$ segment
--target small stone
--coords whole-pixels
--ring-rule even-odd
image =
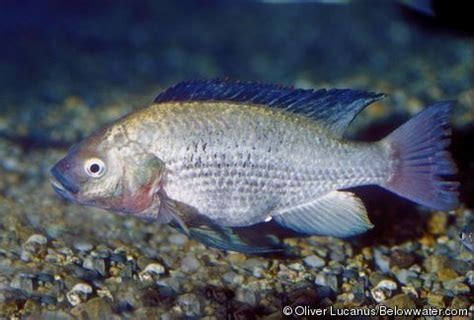
[[[466,309],[470,307],[471,303],[468,297],[460,296],[455,296],[452,301],[451,304],[451,308],[460,309]]]
[[[408,295],[404,294],[399,294],[383,302],[383,304],[392,309],[396,308],[401,309],[412,309],[412,310],[416,308],[416,304],[415,303]],[[409,319],[414,317],[395,317],[398,319],[405,319],[403,318]]]
[[[76,320],[76,317],[74,317],[71,315],[63,311],[47,311],[35,316],[34,319],[39,319],[58,320]]]
[[[173,233],[169,238],[169,242],[173,244],[181,246],[187,243],[188,242],[188,238],[184,235],[179,233]]]
[[[431,216],[428,222],[428,230],[431,234],[436,235],[441,235],[446,233],[446,228],[448,220],[448,217],[446,212],[442,211],[435,211]]]
[[[377,247],[375,250],[374,248],[374,258],[376,266],[384,273],[386,273],[390,271],[389,264],[390,266],[390,258],[386,255],[381,252]]]
[[[471,290],[469,286],[463,283],[459,283],[455,285],[454,286],[451,290],[455,295],[466,295],[470,293],[471,291]]]
[[[84,252],[88,252],[92,250],[93,249],[93,245],[87,242],[79,240],[80,241],[75,242],[73,245],[76,250]]]
[[[262,258],[251,258],[247,260],[242,265],[244,269],[250,271],[253,276],[257,278],[262,278],[265,274],[264,270],[268,268],[268,266],[269,262],[266,260]]]
[[[108,302],[103,299],[99,297],[97,297],[90,300],[85,303],[75,306],[71,311],[72,315],[78,318],[83,319],[109,319],[112,312],[112,309]]]
[[[223,281],[229,284],[238,285],[242,284],[244,280],[244,277],[232,271],[229,271],[222,276]]]
[[[186,281],[186,277],[184,277],[184,273],[180,275],[173,275],[172,277],[168,277],[160,279],[156,281],[157,285],[158,285],[173,291],[177,293],[181,292]]]
[[[336,275],[331,274],[327,274],[323,272],[319,273],[318,273],[315,279],[315,284],[320,286],[329,287],[332,291],[337,292],[338,292],[338,279]]]
[[[470,286],[474,286],[474,270],[471,270],[466,273],[465,278],[467,282]]]
[[[433,255],[434,256],[430,256],[425,260],[423,265],[425,269],[429,272],[435,273],[439,270],[445,267],[449,259],[445,256]]]
[[[378,271],[371,273],[369,277],[369,281],[371,285],[375,287],[380,281],[385,280],[392,280],[384,274]]]
[[[94,258],[90,256],[89,256],[84,259],[83,266],[86,269],[98,272],[101,275],[105,277],[107,273],[106,267],[104,259],[98,258]]]
[[[345,253],[341,250],[334,250],[336,251],[331,251],[329,255],[329,260],[332,261],[343,262],[345,259]]]
[[[453,279],[445,281],[442,283],[444,288],[448,290],[452,290],[456,285],[463,282],[464,281],[464,277],[460,276],[462,277],[457,277]]]
[[[32,234],[27,240],[25,244],[36,244],[43,245],[47,244],[47,238],[44,236],[40,234]]]
[[[403,293],[410,295],[410,296],[418,298],[418,293],[415,287],[411,286],[404,286],[401,288]]]
[[[443,295],[438,294],[430,292],[427,297],[427,302],[432,306],[438,308],[444,308],[445,306],[444,299]]]
[[[181,270],[186,273],[193,273],[197,271],[200,267],[201,265],[198,259],[196,259],[194,255],[187,255],[182,261],[181,266]]]
[[[69,302],[72,306],[75,306],[87,300],[88,296],[92,293],[93,289],[92,288],[89,284],[83,283],[77,283],[66,295],[66,296]]]
[[[20,258],[23,261],[27,262],[32,261],[35,256],[42,255],[46,254],[47,241],[46,237],[40,234],[32,234],[22,246],[22,250]]]
[[[33,292],[33,282],[30,276],[25,274],[18,274],[13,278],[10,284],[11,287],[17,289],[27,292]]]
[[[288,268],[295,271],[301,271],[305,270],[304,266],[300,263],[296,262],[297,263],[293,263],[289,265],[288,264]]]
[[[55,282],[55,278],[54,274],[52,274],[44,272],[41,272],[37,274],[36,277],[38,281],[39,282],[43,284]]]
[[[202,305],[201,301],[197,295],[190,293],[186,294],[185,294],[178,297],[177,302],[184,312],[186,316],[191,317],[197,317],[201,316],[202,313],[201,308],[202,310]]]
[[[415,259],[412,255],[400,250],[396,250],[394,251],[393,251],[390,257],[390,266],[391,268],[395,266],[402,268],[407,268],[411,266],[415,261]]]
[[[337,302],[340,302],[346,304],[351,303],[353,302],[355,297],[353,293],[349,292],[348,292],[340,294],[336,298]]]
[[[372,289],[371,290],[371,294],[374,300],[379,303],[391,297],[393,291],[397,290],[397,286],[398,287],[396,282],[392,280],[382,280]]]
[[[247,258],[244,254],[232,252],[227,256],[227,260],[233,264],[237,266],[239,266],[243,264],[246,260]]]
[[[31,300],[27,300],[24,306],[22,311],[24,315],[28,316],[29,315],[36,315],[40,314],[42,310],[41,305],[41,304],[36,301],[29,299]]]
[[[407,284],[412,282],[413,280],[418,278],[418,274],[415,272],[411,270],[403,269],[397,269],[399,270],[395,270],[394,273],[398,281],[403,284]]]
[[[326,263],[324,259],[321,258],[316,255],[312,255],[305,258],[304,257],[304,261],[309,267],[314,268],[320,268],[324,267]]]
[[[257,299],[256,293],[252,290],[248,288],[241,288],[241,287],[237,289],[236,294],[236,300],[250,305],[252,306],[256,306],[258,302]]]
[[[152,263],[148,265],[147,266],[143,271],[139,273],[139,277],[141,281],[151,281],[160,276],[161,274],[165,273],[165,269],[161,264],[157,263]]]
[[[18,306],[16,301],[15,301],[9,300],[11,301],[5,302],[0,304],[0,319],[9,319],[7,318],[2,316],[4,315],[11,315],[15,314],[18,310]],[[12,319],[14,319],[13,316]]]
[[[453,269],[447,268],[443,268],[437,271],[438,280],[442,282],[450,280],[452,280],[458,277],[458,275]]]

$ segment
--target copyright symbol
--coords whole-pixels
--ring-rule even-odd
[[[290,306],[285,306],[283,309],[283,314],[286,316],[292,315],[293,311],[292,307]]]

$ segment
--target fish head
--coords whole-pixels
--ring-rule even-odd
[[[158,199],[156,195],[160,188],[164,166],[160,159],[144,150],[134,143],[123,143],[107,137],[104,133],[94,135],[71,147],[66,156],[57,162],[50,171],[50,181],[56,192],[68,200],[81,204],[127,214],[134,214],[146,216],[157,214]]]

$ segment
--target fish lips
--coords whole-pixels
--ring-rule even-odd
[[[79,185],[74,182],[69,176],[61,172],[61,171],[57,163],[50,171],[50,181],[53,187],[57,193],[64,197],[69,199],[73,199],[75,194],[77,194],[80,190]]]

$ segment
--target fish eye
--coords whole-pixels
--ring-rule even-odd
[[[93,158],[89,159],[85,162],[84,169],[87,175],[94,178],[100,178],[105,173],[106,169],[105,163],[100,159],[96,158]]]

